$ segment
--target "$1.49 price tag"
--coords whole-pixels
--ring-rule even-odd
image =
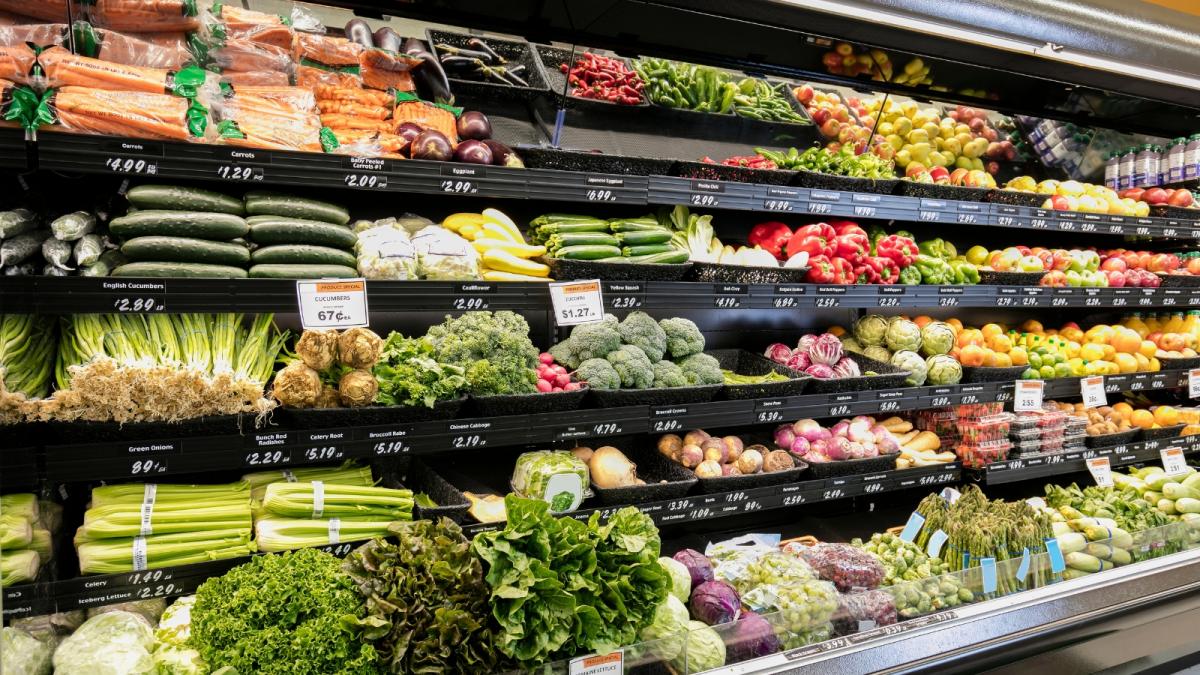
[[[1043,399],[1044,382],[1040,380],[1016,380],[1014,394],[1014,410],[1018,412],[1027,411],[1037,411],[1042,409]]]
[[[1104,380],[1103,376],[1098,375],[1082,378],[1080,382],[1080,389],[1083,403],[1085,408],[1095,408],[1107,405],[1107,401],[1104,386]]]
[[[1200,398],[1200,369],[1190,369],[1188,372],[1188,392],[1189,398]]]
[[[1110,462],[1108,457],[1095,457],[1086,460],[1087,469],[1092,475],[1097,486],[1104,487],[1113,487],[1114,483],[1113,481]]]
[[[569,326],[600,321],[604,318],[604,308],[600,280],[587,280],[585,281],[558,282],[549,284],[549,286],[555,319],[558,326]]]
[[[1187,466],[1186,461],[1182,447],[1176,446],[1161,449],[1160,454],[1163,468],[1168,475],[1181,474],[1187,470]]]
[[[296,283],[301,322],[304,329],[340,329],[369,326],[369,318],[366,293],[366,283],[364,279],[350,279],[348,280],[298,280]]]

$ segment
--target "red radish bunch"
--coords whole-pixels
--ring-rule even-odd
[[[555,364],[552,355],[544,352],[539,355],[540,364],[537,370],[538,379],[537,386],[538,391],[544,393],[570,391],[576,391],[582,387],[581,383],[572,381],[570,373],[561,365]]]

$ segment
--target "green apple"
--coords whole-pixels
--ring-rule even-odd
[[[1083,285],[1083,280],[1079,270],[1073,269],[1069,269],[1065,274],[1068,286],[1075,287],[1079,287]]]
[[[1021,257],[1017,264],[1017,271],[1031,273],[1045,271],[1044,265],[1041,259],[1036,256],[1031,255],[1027,255]]]

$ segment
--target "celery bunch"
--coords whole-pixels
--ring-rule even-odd
[[[20,393],[32,398],[42,398],[49,394],[54,351],[56,347],[54,320],[50,317],[43,316],[6,314],[0,316],[0,373],[3,377],[4,388],[10,393]]]

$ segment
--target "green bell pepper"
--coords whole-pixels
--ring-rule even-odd
[[[899,274],[898,283],[905,285],[918,285],[922,283],[922,276],[920,271],[914,264],[901,269]]]
[[[954,256],[946,255],[946,242],[941,238],[936,238],[919,242],[918,246],[920,253],[929,256],[944,259],[948,259]]]
[[[870,241],[870,251],[871,255],[877,255],[876,250],[876,244],[878,240],[888,235],[886,232],[880,225],[872,223],[865,228],[865,229]]]
[[[946,261],[934,256],[923,254],[917,256],[914,266],[920,272],[923,283],[931,285],[939,285],[953,283],[954,272]]]
[[[957,260],[949,263],[954,275],[954,284],[963,285],[974,285],[979,283],[979,274],[978,269],[970,263],[964,260]]]

